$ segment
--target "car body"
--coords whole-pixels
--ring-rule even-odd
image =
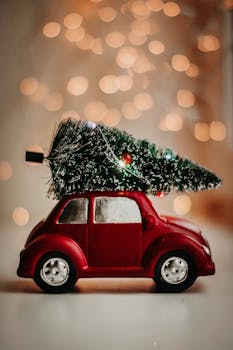
[[[93,192],[63,196],[46,219],[41,221],[31,232],[20,255],[20,262],[17,272],[18,276],[26,278],[33,278],[42,289],[47,292],[65,292],[71,290],[78,278],[97,277],[142,277],[153,278],[160,290],[165,291],[178,292],[190,287],[198,276],[202,276],[214,274],[215,268],[207,240],[203,237],[199,228],[185,219],[158,215],[145,193],[136,191],[122,191],[118,192]]]

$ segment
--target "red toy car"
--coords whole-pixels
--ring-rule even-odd
[[[179,292],[191,286],[197,277],[214,274],[215,268],[211,255],[209,244],[196,226],[186,220],[172,217],[159,216],[153,207],[151,202],[143,192],[131,191],[127,192],[94,192],[64,196],[55,207],[46,220],[42,220],[31,232],[20,255],[20,262],[17,272],[19,277],[33,278],[38,285],[45,291],[50,293],[67,292],[74,286],[78,278],[93,277],[146,277],[155,279],[158,290],[173,292]]]

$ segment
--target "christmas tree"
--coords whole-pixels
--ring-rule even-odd
[[[124,131],[87,121],[78,121],[69,119],[60,123],[52,143],[49,154],[46,158],[52,173],[51,183],[49,191],[49,195],[53,194],[57,199],[66,194],[94,191],[104,191],[135,190],[155,194],[162,193],[166,194],[174,190],[181,192],[198,191],[217,187],[221,184],[221,180],[213,173],[186,158],[182,158],[169,149],[163,150],[145,139],[139,140]]]

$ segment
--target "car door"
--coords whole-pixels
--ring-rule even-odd
[[[90,226],[88,241],[89,241],[89,266],[118,267],[137,267],[141,266],[142,246],[142,221],[140,211],[136,202],[130,198],[118,196],[100,196],[93,198],[92,206],[93,214],[93,221]]]

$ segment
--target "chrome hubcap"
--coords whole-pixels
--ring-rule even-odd
[[[162,277],[167,283],[172,284],[178,284],[186,280],[186,279],[188,275],[188,266],[187,262],[183,258],[177,257],[174,256],[167,259],[163,264],[161,269],[161,273]]]
[[[67,280],[69,276],[69,266],[66,260],[65,260],[61,258],[52,258],[48,260],[44,263],[44,264],[40,271],[40,274],[43,281],[48,284],[52,286],[59,286],[64,284]]]

